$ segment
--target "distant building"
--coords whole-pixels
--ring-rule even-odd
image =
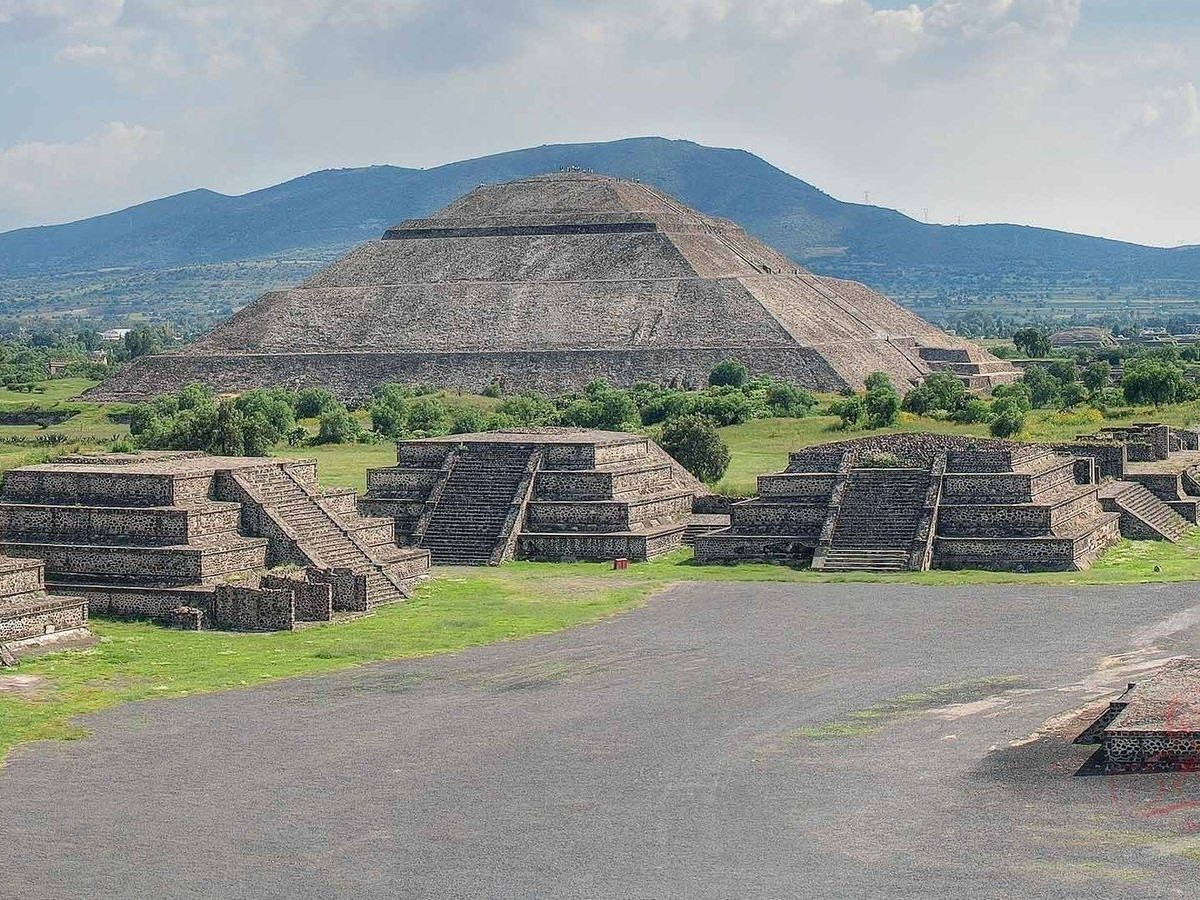
[[[108,356],[107,351],[99,349],[88,352],[87,356],[88,362],[93,363],[106,364],[108,361]]]
[[[113,343],[121,341],[133,329],[127,328],[113,328],[100,333],[101,341]]]
[[[1142,329],[1137,336],[1132,339],[1132,342],[1139,344],[1148,345],[1171,343],[1176,343],[1176,338],[1166,328]]]
[[[1049,340],[1052,347],[1092,347],[1107,348],[1116,346],[1117,342],[1110,330],[1100,327],[1072,327],[1054,333],[1049,336]]]
[[[62,373],[75,361],[71,359],[52,359],[47,362],[48,371],[48,375],[53,378]]]

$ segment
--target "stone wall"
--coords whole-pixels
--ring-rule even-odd
[[[838,391],[848,385],[815,350],[798,347],[729,346],[680,349],[616,349],[457,353],[287,353],[196,355],[162,354],[139,358],[85,395],[91,400],[116,402],[145,399],[193,381],[203,381],[222,394],[278,385],[326,387],[342,400],[362,400],[380,383],[435,384],[444,388],[479,393],[490,384],[499,383],[509,392],[530,389],[552,394],[582,391],[592,380],[602,379],[626,388],[641,380],[696,388],[707,383],[708,374],[718,363],[735,356],[755,373],[785,379],[816,391]]]
[[[252,632],[293,630],[297,621],[293,590],[275,590],[233,585],[217,585],[213,595],[211,614],[213,626],[222,629]]]

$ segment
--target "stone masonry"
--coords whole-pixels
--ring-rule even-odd
[[[1182,658],[1172,661],[1151,675],[1131,684],[1074,742],[1080,744],[1098,744],[1106,766],[1114,770],[1129,769],[1138,771],[1183,769],[1192,772],[1200,759],[1200,659]]]
[[[478,392],[495,381],[508,390],[576,391],[598,377],[624,387],[640,381],[700,386],[717,363],[734,356],[754,371],[820,390],[858,389],[871,371],[886,371],[899,386],[916,383],[935,370],[951,371],[973,387],[985,388],[1018,377],[1015,368],[964,340],[951,336],[862,284],[813,275],[733,224],[692,210],[648,185],[581,172],[560,173],[477,188],[427,219],[407,221],[354,250],[293,289],[267,293],[214,330],[179,351],[137,359],[89,393],[94,400],[140,400],[199,380],[224,393],[275,385],[327,387],[343,399],[360,399],[385,380]]]
[[[13,662],[27,649],[39,643],[65,637],[74,639],[88,636],[88,602],[80,597],[47,594],[44,581],[44,564],[39,560],[0,556],[0,666]]]
[[[437,564],[495,565],[509,559],[568,560],[647,559],[680,547],[697,498],[708,490],[649,439],[639,435],[552,427],[464,435],[399,442],[395,467],[368,470],[368,493],[360,505],[368,515],[392,517],[399,539],[429,550]]]
[[[785,473],[759,476],[759,497],[731,505],[731,527],[696,537],[696,557],[699,562],[729,562],[757,559],[805,565],[828,571],[867,569],[883,571],[968,568],[1024,571],[1083,569],[1120,537],[1123,517],[1138,513],[1104,507],[1093,459],[1062,454],[1048,447],[1004,441],[925,434],[898,434],[818,446],[792,453]]]
[[[59,591],[88,598],[93,614],[161,619],[185,628],[200,625],[258,630],[294,627],[297,622],[328,620],[334,611],[360,611],[406,598],[413,582],[429,568],[428,552],[397,546],[391,520],[361,518],[353,491],[325,491],[317,487],[315,461],[299,459],[228,458],[188,452],[80,455],[6,472],[0,490],[0,544],[10,556],[43,560],[50,585]],[[282,566],[281,575],[263,574]]]

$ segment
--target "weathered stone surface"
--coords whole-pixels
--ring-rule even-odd
[[[642,379],[691,386],[702,384],[716,362],[735,356],[753,370],[826,391],[861,386],[866,374],[884,370],[903,386],[937,369],[950,371],[977,387],[1015,378],[1015,370],[984,351],[945,333],[861,284],[812,275],[728,221],[709,218],[643,185],[581,172],[566,172],[476,189],[431,218],[407,222],[355,250],[291,290],[270,292],[198,341],[177,352],[137,360],[91,393],[96,399],[141,399],[198,379],[224,392],[277,384],[326,386],[345,399],[360,398],[382,381],[418,382],[477,392],[495,380],[509,389],[576,390],[599,377],[625,386]]]

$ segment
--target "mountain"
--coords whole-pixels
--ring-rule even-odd
[[[386,166],[322,171],[236,197],[198,189],[70,224],[20,229],[0,234],[0,297],[12,309],[40,312],[39,297],[60,310],[92,309],[94,300],[107,310],[165,315],[191,298],[214,307],[207,319],[250,301],[258,290],[310,272],[352,244],[374,238],[402,219],[427,215],[475,186],[573,167],[651,183],[705,213],[729,218],[817,273],[858,279],[914,304],[960,304],[973,298],[1085,296],[1103,304],[1142,295],[1200,301],[1200,247],[1164,249],[1038,228],[1009,225],[944,226],[921,223],[894,210],[840,201],[748,152],[651,137],[600,143],[540,146],[421,170]]]

